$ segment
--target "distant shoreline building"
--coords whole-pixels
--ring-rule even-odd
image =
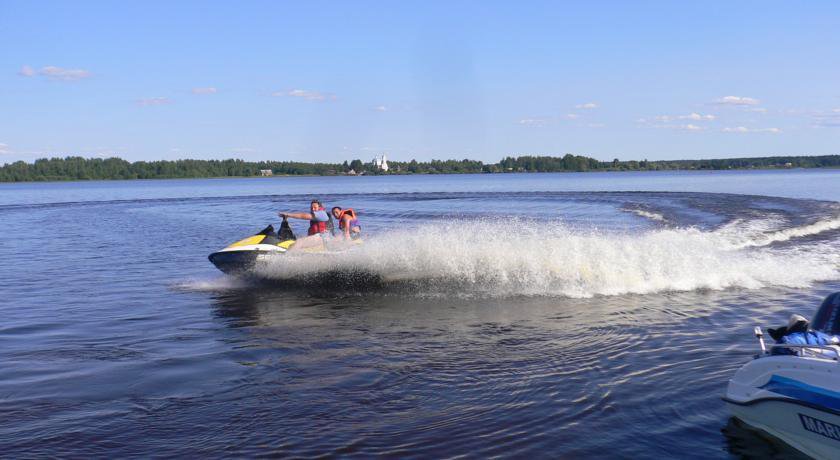
[[[389,170],[389,166],[387,162],[387,158],[386,154],[384,154],[380,157],[376,157],[373,159],[373,163],[374,167],[384,172],[386,172]]]
[[[271,176],[273,176],[273,171],[270,169],[262,169],[264,170],[260,170],[260,175],[264,177]]]

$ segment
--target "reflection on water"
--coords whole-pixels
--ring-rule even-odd
[[[735,418],[730,418],[725,427],[721,430],[726,439],[726,448],[733,454],[745,459],[800,460],[806,460],[810,458],[770,435],[760,430],[747,426]]]
[[[214,294],[215,312],[220,321],[243,334],[238,340],[252,349],[251,365],[266,372],[253,372],[255,388],[275,384],[306,398],[260,398],[276,414],[300,414],[304,427],[286,428],[292,437],[316,426],[332,435],[318,441],[320,452],[343,452],[345,448],[376,454],[433,456],[462,453],[483,456],[498,454],[539,455],[540,451],[559,451],[588,456],[646,456],[653,452],[684,456],[713,456],[718,447],[698,440],[716,437],[726,419],[723,406],[717,402],[730,375],[756,351],[747,325],[784,310],[773,303],[781,293],[719,292],[610,297],[587,299],[529,298],[439,301],[382,294],[335,296],[319,293],[289,295],[287,290],[263,287]],[[727,428],[728,450],[741,456],[738,439],[748,439],[755,453],[775,452],[773,445]],[[327,404],[333,409],[308,421],[312,405]]]

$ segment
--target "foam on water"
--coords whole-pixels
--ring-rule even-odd
[[[313,280],[323,273],[363,274],[376,276],[387,287],[409,287],[415,294],[501,297],[521,295],[578,297],[708,289],[759,288],[771,286],[804,287],[816,281],[840,279],[840,258],[837,251],[818,247],[781,250],[761,247],[768,237],[751,226],[741,235],[732,226],[709,232],[694,228],[660,229],[636,234],[575,230],[558,223],[548,226],[519,221],[503,225],[486,222],[456,222],[426,225],[371,238],[362,246],[349,251],[320,257],[292,256],[275,259],[259,267],[259,275],[274,280]],[[829,223],[787,230],[783,235],[791,239],[798,234],[811,234],[821,228],[835,228]]]
[[[171,288],[177,290],[188,291],[209,292],[224,291],[243,288],[249,286],[246,281],[238,278],[221,275],[208,279],[192,279],[181,281],[172,285]]]
[[[840,217],[834,217],[809,224],[790,228],[779,228],[784,224],[777,220],[754,221],[747,225],[740,222],[726,226],[722,231],[741,241],[734,245],[739,248],[767,246],[774,243],[788,241],[792,239],[815,235],[834,230],[840,229]]]
[[[662,214],[641,209],[631,209],[630,211],[641,217],[655,221],[663,222],[666,220]]]

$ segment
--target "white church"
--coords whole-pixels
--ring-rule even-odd
[[[386,172],[389,170],[389,166],[387,162],[387,158],[386,154],[384,154],[380,157],[375,157],[373,160],[373,165],[380,170]]]

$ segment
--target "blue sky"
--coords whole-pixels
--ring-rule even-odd
[[[656,2],[592,1],[568,2],[153,2],[57,2],[0,0],[0,163],[49,156],[120,156],[127,159],[228,158],[321,161],[365,160],[386,152],[393,159],[469,158],[495,162],[506,155],[575,153],[602,159],[665,159],[840,153],[840,2],[825,2]]]

